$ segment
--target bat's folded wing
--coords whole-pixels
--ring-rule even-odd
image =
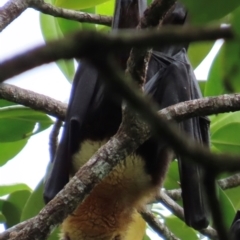
[[[149,65],[147,77],[147,82],[145,88],[146,93],[152,96],[153,100],[157,103],[160,109],[185,101],[200,98],[201,94],[191,66],[187,58],[185,49],[183,47],[177,54],[168,56],[168,54],[160,52],[153,52]],[[206,206],[202,181],[203,170],[200,166],[187,161],[178,155],[181,185],[185,218],[187,224],[197,229],[201,229],[207,227],[208,223],[208,216]],[[189,136],[191,138],[206,145],[209,145],[209,123],[208,118],[202,117],[197,117],[182,121],[179,125],[180,129],[184,130]],[[166,52],[175,52],[170,50]]]
[[[45,202],[49,201],[66,185],[69,180],[69,173],[71,164],[72,156],[78,149],[81,138],[82,127],[88,113],[88,110],[93,102],[101,102],[95,98],[101,98],[101,93],[97,86],[99,79],[98,73],[92,66],[87,63],[83,62],[79,66],[73,82],[73,85],[67,114],[62,137],[57,150],[56,156],[52,164],[52,168],[49,172],[48,176],[46,180],[44,192],[44,198]]]

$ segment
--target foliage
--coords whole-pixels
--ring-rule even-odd
[[[46,115],[24,107],[8,102],[4,100],[0,100],[0,166],[4,165],[21,151],[32,136],[44,130],[52,125],[53,121]],[[204,96],[212,96],[239,91],[240,87],[239,81],[240,77],[239,57],[240,49],[240,44],[235,42],[223,43],[223,45],[212,63],[207,82],[201,82],[201,89]],[[7,195],[9,196],[5,199],[0,200],[0,220],[7,228],[16,224],[37,214],[43,206],[42,195],[42,186],[43,182],[41,181],[38,187],[33,191],[23,184],[17,184],[9,186],[0,186],[0,196]],[[240,0],[234,0],[230,1],[218,0],[209,1],[205,0],[182,0],[188,8],[191,21],[195,24],[209,24],[211,20],[214,24],[225,23],[231,23],[238,34],[240,34],[239,30],[240,20]],[[239,136],[240,126],[240,112],[220,114],[216,116],[211,116],[211,147],[213,151],[235,153],[240,154],[240,140]],[[41,14],[40,19],[42,33],[46,41],[57,38],[61,38],[70,32],[80,29],[88,29],[96,31],[109,31],[109,28],[91,24],[72,21],[53,17]],[[48,0],[47,2],[57,6],[79,10],[90,13],[109,15],[113,15],[114,0]],[[219,199],[226,219],[226,223],[229,228],[235,212],[240,206],[240,201],[239,188],[224,190],[219,189]],[[159,218],[164,219],[165,223],[175,235],[182,239],[187,239],[191,240],[199,238],[196,231],[186,226],[183,222],[173,215],[164,216],[158,213]],[[210,51],[215,42],[203,42],[192,44],[189,49],[189,58],[194,67],[198,66]],[[165,189],[174,189],[179,188],[179,177],[178,173],[177,162],[174,161],[171,166],[164,185]],[[70,82],[73,78],[74,72],[74,60],[61,60],[57,64],[65,76]],[[56,231],[49,239],[57,239]]]

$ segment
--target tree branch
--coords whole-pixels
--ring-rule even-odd
[[[29,5],[29,1],[27,0],[10,0],[2,7],[0,7],[0,32],[9,24],[15,19],[19,16],[27,9]]]
[[[188,101],[187,104],[183,103],[178,104],[174,106],[169,107],[159,112],[163,115],[166,114],[166,118],[170,119],[174,118],[174,114],[178,119],[183,119],[183,117],[180,117],[180,114],[186,114],[184,117],[193,116],[194,109],[200,109],[198,113],[211,110],[211,105],[218,103],[219,110],[223,111],[229,107],[230,112],[231,108],[236,110],[240,105],[240,94],[233,94],[231,95],[225,95],[218,97],[210,98]],[[106,168],[102,167],[99,173],[99,165],[92,169],[92,164],[84,168],[78,175],[79,179],[74,179],[73,182],[69,183],[69,187],[64,190],[66,191],[59,195],[63,198],[58,198],[57,202],[51,204],[51,206],[48,206],[46,211],[51,213],[57,211],[55,217],[57,216],[57,220],[53,221],[53,220],[46,221],[45,210],[38,220],[33,220],[34,223],[39,221],[43,216],[43,222],[51,225],[57,224],[62,221],[63,217],[60,220],[60,216],[63,210],[59,207],[55,208],[54,205],[59,203],[59,200],[62,207],[65,201],[63,197],[65,194],[69,194],[74,188],[74,195],[78,194],[76,189],[82,189],[79,197],[77,201],[84,198],[89,193],[90,189],[94,184],[92,185],[89,183],[83,186],[82,182],[79,180],[81,175],[85,172],[90,174],[87,178],[91,178],[92,174],[96,174],[95,177],[99,175],[99,180],[109,172],[110,168],[104,169]],[[116,148],[114,151],[113,145],[109,144],[100,150],[98,157],[93,157],[90,162],[99,161],[104,167],[107,163],[103,159],[114,159],[114,153],[123,158],[130,152],[136,148],[135,144],[131,150],[129,149],[125,151],[125,146],[132,146],[133,143],[131,143],[132,139],[127,141],[116,138],[114,138],[111,140],[117,144],[122,144],[125,142],[123,149]],[[104,153],[110,151],[110,156],[108,156]],[[123,137],[123,135],[119,135],[118,137]],[[99,156],[103,156],[102,158],[98,158]],[[72,196],[73,200],[76,196]],[[147,135],[142,137],[147,138]],[[89,191],[85,192],[86,188]],[[80,196],[82,192],[83,196]],[[64,214],[70,213],[70,211]],[[95,179],[95,184],[97,181]],[[219,99],[219,101],[216,100]]]
[[[240,186],[240,172],[229,177],[222,179],[218,180],[217,182],[219,187],[224,190],[237,187]],[[181,199],[181,189],[174,189],[170,190],[165,190],[166,194],[171,198],[176,201],[177,200]]]
[[[15,86],[13,85],[3,83],[1,84],[0,85],[0,98],[2,98],[31,108],[35,110],[41,111],[54,117],[64,120],[67,107],[67,105],[59,101],[45,95],[41,94]]]
[[[164,192],[166,191],[161,191],[160,195],[155,199],[159,202],[160,202],[167,208],[176,216],[183,221],[184,221],[184,212],[182,207],[180,206],[172,199]],[[208,228],[200,230],[199,232],[203,234],[204,236],[209,237],[209,238],[214,240],[218,240],[217,232],[213,228],[209,227]]]
[[[119,34],[110,35],[94,32],[79,31],[65,38],[49,42],[45,45],[36,48],[20,54],[0,64],[0,73],[1,71],[0,82],[1,82],[16,75],[40,65],[61,59],[81,58],[82,57],[89,59],[98,55],[104,57],[109,53],[113,53],[117,51],[128,49],[134,46],[138,48],[155,47],[165,44],[173,44],[181,42],[201,41],[208,40],[215,40],[219,38],[229,39],[233,39],[234,36],[230,27],[222,28],[216,28],[176,27],[161,28],[161,32],[154,30],[132,32],[126,31],[119,31]]]
[[[89,13],[76,11],[57,7],[50,4],[46,3],[42,0],[31,0],[30,3],[29,7],[30,7],[43,13],[46,14],[56,17],[65,18],[65,19],[74,20],[80,22],[85,22],[89,23],[98,24],[109,26],[111,26],[112,22],[112,17]]]
[[[157,217],[155,217],[153,213],[150,211],[146,209],[143,210],[145,211],[141,211],[141,214],[143,218],[149,225],[161,238],[164,237],[164,239],[169,240],[179,240],[167,227],[167,226],[160,222]]]

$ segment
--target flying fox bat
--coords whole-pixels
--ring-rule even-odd
[[[62,240],[86,240],[90,239],[113,240],[142,239],[145,230],[143,221],[137,211],[159,191],[172,156],[166,141],[152,137],[139,147],[135,153],[128,157],[113,169],[111,173],[96,186],[82,204],[62,223]],[[121,122],[122,117],[121,108],[121,101],[114,99],[104,84],[104,81],[98,71],[87,62],[83,60],[80,64],[74,79],[64,130],[53,165],[52,171],[45,185],[44,197],[46,202],[50,201],[64,186],[69,180],[69,176],[73,175],[94,153],[116,133]],[[160,109],[179,102],[200,97],[199,89],[186,56],[185,48],[181,46],[170,46],[153,53],[149,65],[145,89],[146,94],[151,95],[158,105]],[[114,28],[122,28],[135,27],[146,5],[145,0],[117,0],[116,4],[113,24]],[[186,214],[186,220],[188,224],[197,228],[204,228],[207,224],[202,198],[202,188],[196,189],[183,182],[182,187],[187,186],[187,191],[183,191],[183,198],[190,189],[195,197],[190,196],[191,209],[196,216]],[[186,131],[194,138],[203,142],[208,142],[208,122],[201,118],[196,118],[180,123],[180,128]],[[180,165],[184,174],[194,170],[193,176],[197,178],[196,172],[198,168],[192,164],[189,168],[182,160]],[[129,52],[124,53],[116,57],[124,70]],[[178,4],[173,12],[176,16],[184,10]],[[191,179],[196,188],[200,186],[199,182]],[[196,211],[192,201],[196,201],[196,208],[202,207]],[[135,232],[133,228],[139,228]],[[184,19],[186,14],[184,11]]]
[[[240,211],[237,211],[237,212],[234,219],[230,229],[230,235],[232,240],[239,240],[240,238]]]

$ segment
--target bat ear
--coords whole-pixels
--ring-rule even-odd
[[[183,25],[185,22],[187,15],[187,11],[181,3],[177,2],[169,11],[166,15],[164,19],[163,20],[162,24],[165,25],[169,24],[174,25]]]

